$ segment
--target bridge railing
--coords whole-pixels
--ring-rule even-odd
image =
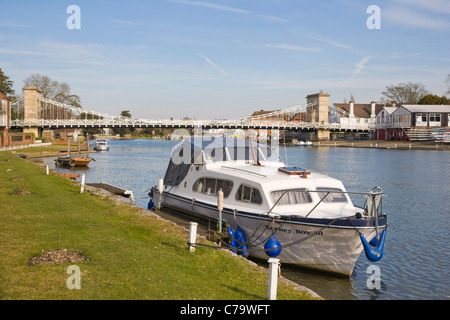
[[[116,118],[114,119],[68,119],[64,120],[60,119],[46,119],[14,120],[11,122],[11,126],[22,127],[57,127],[61,128],[68,127],[168,127],[181,128],[185,127],[189,128],[202,127],[233,128],[271,128],[294,129],[311,129],[315,130],[319,129],[328,130],[366,130],[373,129],[374,126],[368,123],[329,123],[317,122],[285,121],[278,120],[276,121],[246,120],[242,119],[238,120],[164,120],[124,118],[120,119]]]

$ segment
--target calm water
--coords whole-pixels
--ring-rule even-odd
[[[383,259],[375,263],[368,261],[363,252],[358,260],[351,278],[336,277],[295,267],[282,266],[282,275],[300,284],[310,288],[326,299],[433,299],[446,300],[450,299],[449,233],[450,201],[450,153],[434,151],[413,151],[323,147],[281,147],[280,153],[289,165],[302,167],[321,172],[342,180],[348,191],[369,191],[372,187],[379,186],[384,190],[383,208],[388,214],[389,223]],[[164,175],[174,142],[137,139],[135,140],[109,140],[110,151],[91,155],[96,161],[91,162],[89,168],[83,171],[86,175],[86,182],[106,182],[133,191],[136,203],[146,208],[148,201],[147,193],[150,187],[157,184],[158,179]],[[381,289],[368,289],[367,280],[373,273],[368,269],[372,264],[379,267],[381,279]],[[362,205],[364,200],[361,196],[351,197],[355,203]],[[52,159],[45,159],[48,164],[53,165]]]

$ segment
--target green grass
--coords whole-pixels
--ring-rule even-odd
[[[116,205],[113,200],[85,192],[80,194],[79,184],[54,174],[45,175],[45,170],[8,152],[0,152],[0,299],[128,299],[175,300],[202,299],[229,300],[267,299],[267,274],[258,267],[250,265],[243,259],[232,255],[225,251],[198,246],[194,254],[187,249],[188,232],[177,226],[152,216],[143,215],[144,210],[131,205]],[[57,235],[59,231],[59,248],[81,253],[89,258],[88,262],[27,266],[28,259],[58,248]],[[293,288],[288,282],[279,281],[277,299],[282,300],[311,299],[309,295]],[[67,267],[74,264],[81,269],[81,290],[67,289]],[[35,195],[9,195],[15,190],[27,190]],[[25,180],[12,181],[19,176]]]

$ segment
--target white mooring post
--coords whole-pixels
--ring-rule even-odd
[[[279,259],[273,258],[268,259],[269,265],[269,269],[268,290],[268,300],[276,300],[277,291],[278,273],[278,269]]]
[[[160,178],[158,182],[158,190],[159,194],[158,203],[158,209],[161,209],[162,195],[164,188],[164,182],[162,178]]]
[[[219,220],[219,233],[222,233],[222,217],[223,203],[223,199],[224,195],[222,189],[219,189],[218,194],[218,202]]]
[[[49,165],[46,165],[46,175],[49,175]]]
[[[82,174],[81,177],[81,184],[80,193],[83,193],[84,192],[85,178],[85,174]]]
[[[195,245],[196,241],[197,227],[198,223],[192,222],[190,222],[189,233],[189,248],[190,252],[195,252]]]

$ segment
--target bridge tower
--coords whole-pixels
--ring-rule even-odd
[[[24,121],[38,121],[40,116],[40,107],[39,98],[41,94],[40,90],[36,87],[27,86],[23,88],[24,98]],[[36,138],[39,136],[39,131],[37,127],[24,127],[23,130],[24,133],[34,133]]]
[[[313,104],[307,107],[307,117],[306,122],[317,122],[320,124],[328,124],[329,104],[329,93],[317,93],[315,94],[311,94],[306,97],[308,106],[309,104]],[[329,140],[330,134],[329,130],[322,129],[318,128],[316,135],[316,140]]]

